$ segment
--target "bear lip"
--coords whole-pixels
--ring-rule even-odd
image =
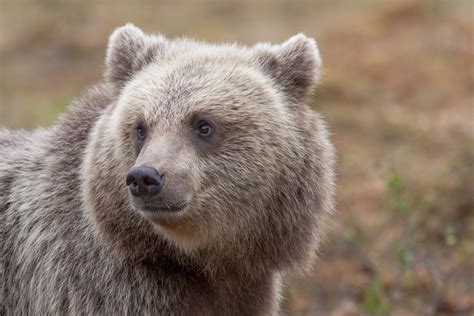
[[[169,206],[165,207],[152,205],[142,206],[136,209],[138,210],[144,218],[156,224],[160,224],[163,221],[167,221],[173,219],[177,220],[181,218],[185,215],[187,208],[190,203],[183,203],[181,204],[172,206],[172,207]]]
[[[171,205],[170,204],[162,205],[156,205],[148,204],[142,205],[138,208],[142,211],[146,213],[156,214],[157,213],[163,213],[176,214],[182,212],[189,204],[189,202],[184,201],[182,202]]]

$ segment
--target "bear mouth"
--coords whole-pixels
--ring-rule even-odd
[[[132,201],[132,205],[134,208],[147,216],[157,217],[164,216],[164,217],[169,216],[174,216],[183,213],[190,203],[190,201],[180,201],[172,203],[168,202],[162,203],[155,201],[146,201],[135,199]]]
[[[184,202],[182,203],[162,205],[152,204],[143,204],[139,207],[135,207],[143,217],[152,223],[160,225],[164,223],[167,223],[171,220],[181,220],[186,212],[187,209],[190,203],[188,202]]]
[[[189,203],[179,203],[181,204],[169,205],[164,205],[160,206],[154,205],[144,205],[141,209],[146,212],[154,213],[161,212],[176,213],[180,212],[184,210],[188,204]]]

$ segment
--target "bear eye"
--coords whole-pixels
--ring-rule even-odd
[[[204,137],[209,137],[212,133],[212,128],[211,124],[208,121],[204,120],[200,120],[197,125],[197,129],[196,129],[199,136]]]
[[[140,125],[136,127],[136,134],[139,140],[144,140],[146,137],[146,129],[141,125]]]

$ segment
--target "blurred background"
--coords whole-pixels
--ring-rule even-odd
[[[174,1],[29,1],[0,0],[0,124],[12,128],[31,128],[50,125],[74,97],[101,79],[107,39],[114,28],[131,21],[148,33],[161,33],[169,37],[184,35],[210,41],[235,41],[250,44],[260,41],[281,42],[300,31],[317,39],[324,62],[324,77],[310,104],[328,119],[339,155],[338,172],[337,214],[313,273],[307,276],[290,275],[284,294],[284,312],[289,315],[474,315],[474,5],[472,1],[359,0],[279,1],[222,1],[198,0],[185,3]]]

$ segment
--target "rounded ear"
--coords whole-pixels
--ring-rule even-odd
[[[322,62],[317,45],[314,39],[307,37],[301,33],[292,37],[282,44],[276,45],[261,44],[256,46],[257,54],[257,58],[259,65],[264,72],[273,78],[278,87],[284,92],[287,97],[296,102],[300,102],[306,98],[311,92],[314,86],[319,82]]]
[[[112,83],[118,88],[122,88],[124,84],[132,78],[133,74],[140,70],[143,66],[151,62],[154,58],[159,49],[165,41],[163,37],[159,36],[149,36],[143,33],[142,30],[130,23],[118,28],[112,33],[109,39],[105,63],[105,77],[107,81]]]

